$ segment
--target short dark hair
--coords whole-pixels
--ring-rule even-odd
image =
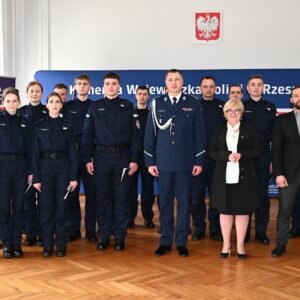
[[[170,69],[166,71],[165,78],[166,79],[169,73],[179,73],[183,79],[183,75],[182,72],[178,69],[172,68],[174,69]]]
[[[61,104],[62,102],[62,100],[59,94],[55,92],[52,92],[47,96],[46,103],[48,103],[48,100],[53,96],[57,96],[60,100]]]
[[[205,76],[203,76],[200,80],[200,86],[202,84],[203,80],[212,80],[216,86],[216,81],[214,77],[209,75]]]
[[[85,80],[89,82],[89,84],[91,84],[91,80],[89,76],[85,74],[81,74],[75,78],[75,82],[76,84],[77,80]]]
[[[150,93],[149,90],[149,88],[145,85],[140,85],[138,86],[136,91],[141,90],[147,90],[148,94]]]
[[[33,86],[38,85],[41,89],[42,93],[43,92],[43,88],[42,84],[38,81],[32,81],[28,83],[26,88],[26,92],[28,92],[29,88]]]
[[[104,81],[107,79],[116,79],[120,84],[120,77],[117,73],[113,72],[108,72],[110,73],[105,74],[103,78],[103,82]]]
[[[264,82],[263,76],[259,74],[253,74],[255,75],[251,75],[248,79],[248,85],[249,83],[252,79],[260,79]]]
[[[68,87],[63,83],[57,83],[54,87],[55,90],[56,88],[59,89],[64,89],[68,90]]]
[[[2,93],[2,101],[4,100],[6,96],[10,94],[15,94],[13,95],[17,96],[19,102],[20,102],[19,91],[18,89],[12,87],[8,87],[4,89]]]
[[[293,91],[297,89],[300,89],[300,84],[295,85],[293,88],[292,86],[291,92],[291,96],[293,92]]]
[[[241,93],[243,94],[243,90],[240,84],[231,84],[229,87],[229,94],[230,92],[232,87],[239,87],[241,89]]]

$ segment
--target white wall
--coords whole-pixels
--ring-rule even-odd
[[[33,79],[35,71],[42,69],[70,70],[125,69],[167,69],[173,67],[185,69],[260,68],[299,68],[299,33],[300,25],[299,19],[300,0],[255,0],[249,1],[229,0],[118,0],[2,0],[15,2],[15,11],[10,12],[15,16],[16,45],[15,64],[13,70],[7,65],[8,76],[17,76],[17,86],[24,91],[26,83]],[[193,42],[194,26],[194,13],[203,10],[215,11],[223,10],[223,42],[215,45],[198,45]]]

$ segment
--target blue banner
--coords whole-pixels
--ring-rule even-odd
[[[254,74],[258,74],[262,75],[265,81],[265,93],[264,98],[275,103],[278,109],[284,111],[290,107],[289,96],[292,87],[300,82],[300,69],[246,69],[242,70],[183,70],[184,80],[184,92],[199,98],[201,94],[199,86],[200,79],[204,76],[210,75],[215,77],[217,86],[216,94],[219,99],[228,100],[229,85],[234,84],[240,84],[244,90],[244,98],[248,98],[246,90],[247,81],[250,76]],[[102,85],[103,81],[103,77],[108,71],[97,71],[82,70],[78,71],[38,71],[35,75],[36,79],[41,82],[44,88],[44,95],[43,100],[53,90],[54,85],[61,82],[68,86],[69,99],[71,99],[74,91],[74,79],[81,74],[87,74],[92,79],[92,88],[90,92],[90,99],[95,100],[103,97],[103,90]],[[165,70],[115,70],[121,76],[121,86],[120,95],[128,100],[135,101],[135,92],[138,85],[146,85],[149,87],[151,96],[154,97],[163,94],[164,90],[164,84]]]
[[[199,99],[201,95],[199,86],[201,77],[209,75],[213,76],[216,80],[217,87],[216,92],[216,97],[224,101],[228,100],[229,87],[233,84],[240,84],[244,91],[244,99],[248,98],[246,88],[248,78],[254,74],[259,74],[263,76],[265,85],[264,88],[264,99],[271,101],[275,104],[279,112],[284,112],[290,109],[290,93],[293,86],[300,83],[300,69],[236,69],[232,70],[182,70],[184,78],[184,92],[193,95]],[[49,93],[53,91],[55,84],[60,83],[66,84],[68,88],[69,99],[71,99],[74,92],[74,81],[77,76],[81,74],[86,74],[91,78],[92,86],[90,93],[90,99],[95,100],[99,99],[103,97],[103,76],[112,70],[97,71],[81,70],[76,71],[40,71],[36,72],[35,77],[44,87],[44,91],[43,102]],[[166,70],[115,70],[119,75],[121,79],[121,85],[120,96],[129,100],[135,103],[135,95],[138,85],[148,85],[152,98],[164,93],[164,80]],[[278,197],[278,189],[273,178],[270,180],[269,191],[269,197]]]

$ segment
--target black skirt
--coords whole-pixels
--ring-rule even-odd
[[[237,192],[237,187],[239,183],[235,184],[226,184],[226,197],[225,210],[223,211],[219,210],[216,206],[215,208],[221,213],[227,215],[247,215],[251,214],[256,207],[255,208],[254,200],[253,202],[245,201],[245,199],[249,199],[249,197],[244,197],[246,198],[241,197],[240,193]]]

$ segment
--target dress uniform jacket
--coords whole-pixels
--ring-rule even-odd
[[[205,135],[201,107],[200,102],[193,97],[188,95],[182,94],[177,104],[173,107],[168,96],[162,96],[155,98],[151,104],[151,113],[148,118],[145,135],[144,146],[145,162],[147,166],[157,165],[159,170],[171,172],[191,170],[194,165],[203,165],[205,153]]]
[[[254,163],[256,158],[261,154],[261,146],[256,133],[250,128],[243,124],[241,124],[240,129],[237,148],[237,152],[242,154],[239,163],[239,183],[235,185],[237,186],[236,192],[240,197],[241,201],[249,204],[249,212],[259,206],[258,182]],[[227,128],[226,125],[216,130],[212,138],[208,148],[208,156],[212,159],[216,161],[210,198],[210,205],[222,212],[226,212],[226,198],[227,194],[226,187],[226,169],[228,158],[231,153],[228,149],[226,141]]]

